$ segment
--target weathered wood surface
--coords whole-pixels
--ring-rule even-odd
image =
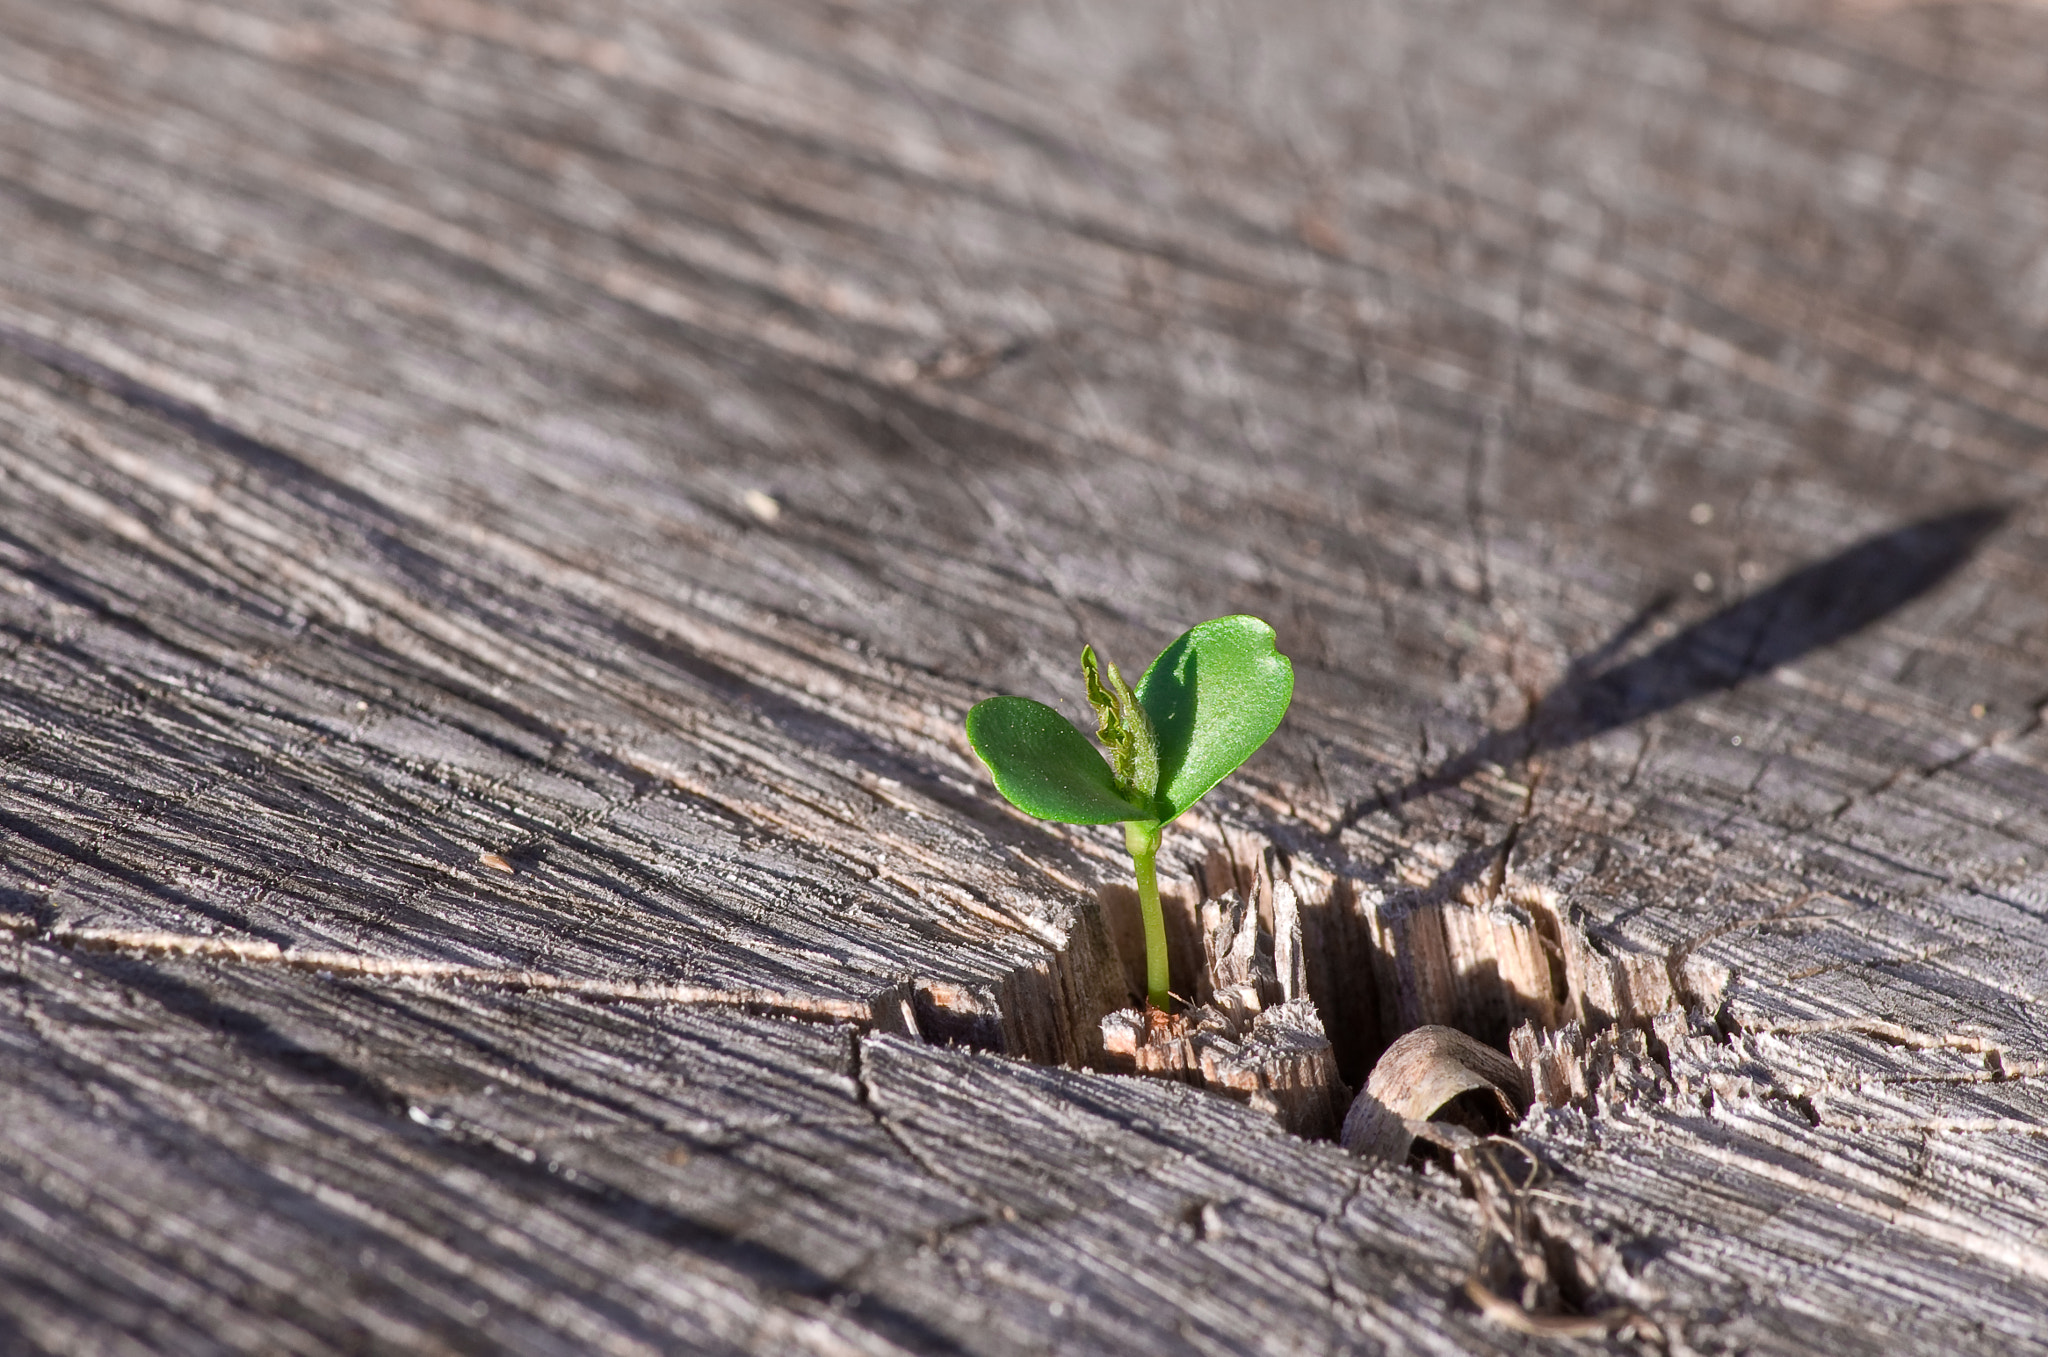
[[[746,5],[8,0],[0,5],[0,897],[8,938],[0,1013],[0,1318],[8,1351],[1457,1352],[1662,1343],[1675,1352],[1989,1353],[2048,1349],[2048,729],[2048,461],[2048,9],[1998,4]],[[1191,918],[1197,879],[1301,892],[1307,979],[1351,1085],[1399,1030],[1434,1020],[1498,1044],[1532,1018],[1539,1106],[1519,1131],[1550,1177],[1516,1212],[1537,1306],[1641,1317],[1601,1339],[1574,1317],[1476,1308],[1463,1288],[1484,1222],[1450,1178],[1356,1160],[1198,1088],[1100,1073],[1100,1016],[1133,997],[1116,836],[1025,822],[993,796],[958,732],[971,701],[1006,690],[1067,704],[1083,637],[1129,666],[1193,621],[1233,610],[1268,616],[1298,667],[1297,705],[1271,748],[1170,844]]]

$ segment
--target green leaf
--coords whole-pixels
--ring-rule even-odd
[[[1257,750],[1277,728],[1290,703],[1293,687],[1292,664],[1276,651],[1274,630],[1259,618],[1241,615],[1216,619],[1191,628],[1160,654],[1136,685],[1135,694],[1150,716],[1159,747],[1158,811],[1162,821],[1177,817]]]
[[[1088,699],[1098,716],[1097,738],[1110,750],[1112,771],[1120,794],[1135,804],[1149,806],[1153,801],[1158,779],[1157,743],[1147,714],[1113,662],[1107,665],[1109,683],[1105,685],[1093,646],[1084,646],[1081,660]]]
[[[966,731],[976,752],[990,770],[999,791],[1015,806],[1038,818],[1077,824],[1098,824],[1151,819],[1149,812],[1132,805],[1120,794],[1111,769],[1089,740],[1057,711],[1032,699],[1001,695],[975,705],[966,716]]]

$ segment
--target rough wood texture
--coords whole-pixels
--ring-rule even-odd
[[[1711,3],[678,4],[641,0],[0,0],[0,1108],[0,1347],[59,1352],[1464,1352],[1545,1350],[1585,1330],[1699,1353],[2003,1353],[2047,1346],[2048,528],[2048,9],[2028,4]],[[1524,1020],[1549,1089],[1517,1134],[1547,1181],[1468,1201],[1454,1176],[1364,1163],[1198,1088],[1101,1073],[1100,1017],[1134,999],[1116,834],[1028,823],[994,797],[959,733],[968,705],[1003,690],[1078,707],[1081,640],[1125,660],[1233,610],[1269,617],[1298,668],[1297,704],[1272,746],[1167,841],[1194,972],[1201,900],[1295,893],[1304,980],[1352,1086],[1402,1029],[1436,1020],[1498,1045]],[[1524,1290],[1468,1290],[1497,1244]]]

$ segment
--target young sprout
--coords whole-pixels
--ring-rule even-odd
[[[1276,730],[1292,698],[1293,674],[1289,660],[1276,651],[1273,628],[1256,617],[1236,615],[1203,622],[1184,633],[1155,659],[1133,688],[1113,664],[1101,665],[1090,646],[1080,657],[1089,701],[1098,716],[1097,736],[1111,754],[1108,763],[1068,720],[1046,704],[1012,695],[979,702],[966,716],[967,735],[1005,799],[1034,817],[1073,824],[1121,823],[1135,870],[1145,937],[1147,1003],[1163,1013],[1170,1007],[1170,976],[1155,862],[1164,827],[1245,761]]]

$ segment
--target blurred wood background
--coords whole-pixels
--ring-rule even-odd
[[[0,1346],[10,1352],[1307,1353],[1554,1351],[2005,1353],[2048,1348],[2048,1022],[2048,9],[2035,4],[1379,0],[1369,3],[659,3],[655,0],[0,0]],[[1550,1176],[1526,1206],[1554,1276],[1540,1315],[1477,1310],[1463,1292],[1482,1218],[1451,1177],[1364,1162],[1199,1088],[1101,1072],[1097,1018],[1130,997],[1117,834],[1022,819],[988,786],[958,726],[974,700],[1017,691],[1081,714],[1075,660],[1084,638],[1132,670],[1190,622],[1233,611],[1269,618],[1299,674],[1295,707],[1273,744],[1168,839],[1188,899],[1205,870],[1291,876],[1316,914],[1315,997],[1352,1083],[1398,1030],[1433,1018],[1500,1044],[1523,1015],[1580,1020],[1585,1087],[1517,1132]],[[1451,949],[1446,991],[1417,980],[1424,933]],[[1569,1312],[1631,1316],[1603,1338]]]

